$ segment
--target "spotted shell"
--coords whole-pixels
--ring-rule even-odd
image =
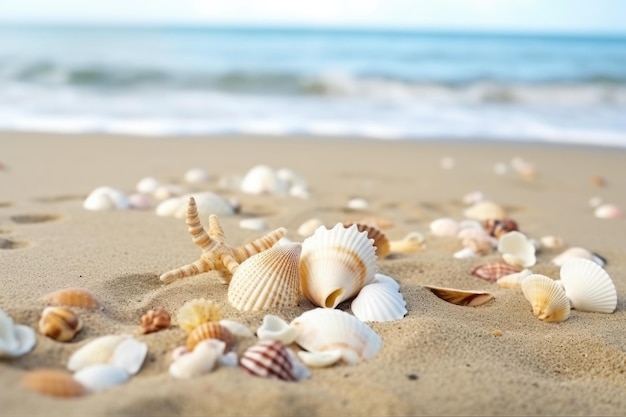
[[[241,357],[239,366],[249,373],[256,376],[273,379],[278,379],[286,381],[293,381],[297,380],[294,372],[292,360],[285,346],[282,342],[275,340],[263,340],[252,346],[245,351]]]
[[[375,248],[375,252],[378,258],[384,258],[390,254],[390,242],[386,235],[378,228],[370,224],[349,222],[344,222],[344,227],[349,228],[352,224],[356,224],[357,228],[360,232],[366,232],[368,237],[374,240],[373,244]]]
[[[178,325],[187,332],[191,332],[196,327],[201,324],[206,322],[217,321],[221,320],[221,309],[214,301],[201,298],[188,301],[178,310],[177,317]]]
[[[159,331],[165,329],[169,328],[171,325],[171,316],[166,310],[162,309],[152,309],[147,312],[141,317],[141,333],[146,334]]]
[[[565,292],[559,283],[546,276],[539,274],[531,274],[522,281],[521,285],[524,295],[531,305],[533,310],[533,314],[542,321],[551,322],[558,322],[566,320],[569,316],[570,312],[570,302]]]
[[[521,271],[522,268],[510,265],[502,261],[496,261],[498,262],[493,262],[476,266],[471,270],[471,274],[477,277],[485,280],[489,282],[495,282],[501,277]]]
[[[494,295],[490,293],[482,291],[477,291],[463,290],[432,286],[426,285],[425,287],[438,297],[450,303],[462,306],[468,306],[472,307],[481,305],[494,298]]]
[[[88,390],[80,383],[74,379],[72,374],[63,370],[42,368],[26,372],[20,379],[19,385],[23,388],[41,394],[57,397],[79,397],[87,394]]]
[[[218,322],[207,322],[198,326],[189,333],[186,343],[186,347],[189,352],[193,351],[199,342],[209,339],[215,339],[223,341],[225,344],[225,351],[229,351],[233,347],[236,342],[236,337],[224,326],[223,326]]]
[[[87,290],[78,288],[67,288],[65,289],[57,290],[42,297],[43,301],[49,303],[49,304],[90,309],[100,308],[101,304],[94,294]]]
[[[41,319],[39,320],[38,325],[39,331],[46,336],[55,340],[64,342],[69,341],[74,338],[75,334],[82,329],[83,324],[79,317],[74,311],[67,307],[48,307],[43,310]]]

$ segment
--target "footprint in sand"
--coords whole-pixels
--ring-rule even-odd
[[[29,224],[50,222],[59,220],[63,216],[52,214],[26,214],[22,215],[14,215],[9,218],[14,222],[20,224]]]

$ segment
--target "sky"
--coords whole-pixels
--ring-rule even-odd
[[[326,26],[413,29],[424,29],[529,32],[602,33],[626,34],[626,0],[108,0],[95,2],[86,0],[0,0],[0,22],[12,23],[31,22],[59,23],[148,24],[288,26]]]

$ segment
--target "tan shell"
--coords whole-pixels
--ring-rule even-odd
[[[351,226],[352,224],[356,224],[357,228],[360,232],[366,232],[368,237],[374,240],[373,244],[376,249],[376,254],[380,259],[384,258],[389,255],[391,250],[390,246],[390,242],[386,235],[378,228],[372,225],[363,223],[349,222],[344,222],[343,225],[347,228]]]
[[[302,248],[301,243],[289,243],[278,245],[252,256],[240,265],[233,275],[228,290],[228,301],[236,308],[241,311],[260,311],[286,307],[292,307],[297,305],[300,295],[299,261]]]
[[[201,298],[199,299],[194,299],[187,302],[179,309],[177,316],[178,325],[187,332],[191,332],[196,327],[201,324],[206,322],[219,321],[221,318],[221,309],[214,301]]]
[[[449,288],[430,286],[426,285],[425,287],[438,297],[450,303],[462,306],[478,306],[483,304],[494,298],[493,294],[487,292],[479,291],[462,290]]]
[[[48,294],[42,297],[43,301],[55,305],[92,309],[100,308],[101,304],[94,294],[87,290],[78,288],[66,288]]]
[[[72,340],[77,332],[81,330],[83,325],[79,317],[74,311],[67,307],[57,306],[59,307],[47,307],[43,310],[41,319],[38,324],[39,331],[44,335],[58,341],[64,342]]]
[[[218,322],[207,322],[198,326],[192,331],[189,334],[186,343],[186,347],[189,352],[193,351],[197,344],[208,339],[215,339],[223,341],[225,344],[225,351],[229,351],[233,347],[236,342],[236,337],[224,326],[223,326]]]
[[[521,286],[525,297],[531,304],[535,316],[541,320],[549,322],[558,322],[566,320],[569,316],[570,312],[570,302],[566,295],[565,291],[559,283],[546,276],[539,274],[532,274],[523,279]]]
[[[169,328],[171,325],[171,316],[166,310],[162,309],[151,309],[141,317],[141,334],[146,334]]]
[[[390,253],[395,254],[407,254],[416,253],[421,251],[425,249],[425,239],[423,234],[414,231],[407,234],[403,239],[390,241]]]
[[[72,374],[63,370],[43,368],[27,372],[21,378],[19,382],[22,388],[38,393],[58,397],[77,397],[82,396],[88,393],[87,389],[84,386],[74,379]]]

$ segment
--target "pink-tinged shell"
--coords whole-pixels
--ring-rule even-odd
[[[83,325],[78,315],[68,307],[56,306],[58,307],[48,307],[43,310],[41,319],[38,324],[39,331],[44,335],[55,340],[65,342],[69,341],[74,338],[75,334],[80,331]]]
[[[92,309],[100,308],[101,304],[94,294],[87,290],[78,288],[66,288],[48,294],[42,297],[43,301],[55,305]]]
[[[621,208],[613,204],[602,204],[595,208],[594,213],[595,217],[603,219],[613,219],[622,218],[624,214]]]
[[[517,222],[512,219],[508,218],[502,219],[487,219],[483,221],[483,226],[485,230],[491,237],[499,238],[503,235],[511,231],[518,231],[519,229]]]
[[[141,317],[141,334],[146,334],[170,328],[171,324],[171,316],[166,310],[162,309],[152,309],[147,312]]]
[[[286,381],[296,381],[297,379],[295,375],[291,358],[285,346],[282,342],[274,340],[265,340],[259,342],[246,350],[241,357],[239,366],[251,374],[256,376],[273,379],[278,379]]]
[[[189,352],[193,351],[198,343],[208,339],[215,339],[223,341],[225,344],[225,351],[229,351],[233,347],[236,342],[236,338],[228,329],[217,322],[207,322],[198,326],[189,333],[186,344],[186,348]]]
[[[494,262],[476,266],[471,270],[471,274],[477,277],[492,283],[497,281],[501,277],[518,272],[522,270],[522,268],[516,267],[508,264],[502,261]]]
[[[57,397],[77,397],[85,395],[89,392],[84,386],[74,379],[72,374],[63,370],[43,368],[27,372],[21,378],[19,383],[22,388],[41,394]]]
[[[462,290],[449,288],[430,286],[423,286],[426,288],[438,297],[450,303],[462,306],[468,306],[472,307],[481,305],[489,301],[494,298],[493,294],[487,292],[479,291]]]

